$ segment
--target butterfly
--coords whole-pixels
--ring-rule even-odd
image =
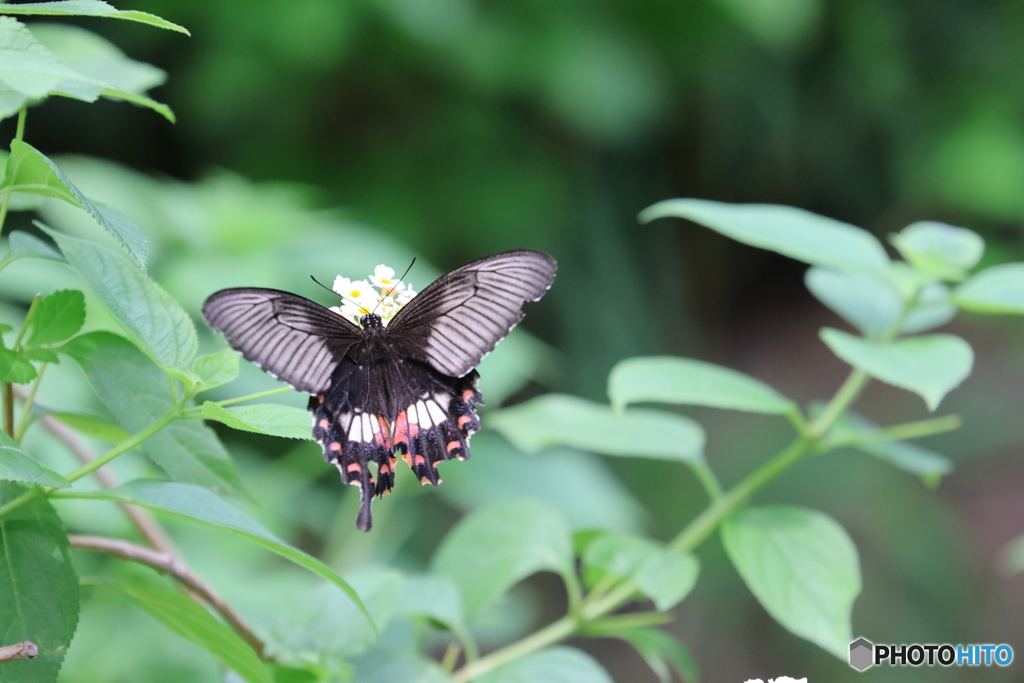
[[[475,367],[523,318],[523,302],[539,300],[552,285],[557,267],[555,259],[542,251],[512,250],[479,259],[443,275],[406,303],[387,324],[374,312],[362,315],[359,326],[333,311],[303,297],[283,291],[258,288],[234,288],[217,291],[206,300],[201,311],[210,326],[223,333],[231,347],[272,376],[311,396],[308,407],[313,414],[313,437],[322,447],[325,460],[337,466],[345,483],[361,488],[361,504],[355,527],[368,532],[372,526],[371,500],[393,489],[398,453],[424,485],[441,483],[436,466],[444,460],[469,458],[469,439],[481,426],[474,404],[482,404]],[[376,463],[376,481],[370,465]]]

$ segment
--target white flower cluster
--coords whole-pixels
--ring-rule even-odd
[[[329,309],[359,325],[362,317],[373,312],[380,316],[385,326],[404,305],[408,303],[416,294],[413,288],[399,280],[394,279],[396,271],[382,264],[375,267],[374,274],[369,277],[369,281],[363,280],[353,281],[338,275],[333,284],[333,290],[343,298],[342,305]]]
[[[770,679],[768,683],[807,683],[807,678],[798,679],[794,679],[790,677],[784,676],[774,679]],[[745,682],[747,683],[763,683],[762,679],[752,679]]]

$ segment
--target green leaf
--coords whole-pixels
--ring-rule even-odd
[[[948,458],[905,441],[885,440],[861,444],[854,444],[853,448],[882,459],[905,471],[930,480],[953,472],[953,464]],[[869,437],[878,431],[877,425],[854,413],[846,412],[838,417],[828,435],[828,440],[839,443],[854,440],[859,436]]]
[[[41,465],[35,460],[20,450],[18,444],[4,432],[0,431],[0,480],[23,482],[61,488],[69,487],[70,483],[61,475]]]
[[[270,672],[252,648],[231,629],[213,617],[203,606],[182,594],[161,589],[102,582],[94,585],[118,589],[128,597],[139,607],[155,618],[171,631],[201,647],[216,657],[248,683],[274,683]]]
[[[31,234],[21,231],[12,231],[9,236],[9,242],[11,253],[24,257],[30,257],[61,262],[67,262],[62,254],[46,242]]]
[[[112,43],[94,33],[78,27],[60,24],[37,24],[32,26],[32,31],[36,38],[64,64],[80,75],[76,79],[63,81],[52,90],[50,94],[60,94],[90,102],[96,101],[100,96],[127,101],[153,109],[172,122],[176,120],[169,107],[146,96],[145,92],[150,88],[161,85],[166,79],[166,73],[151,65],[129,59],[123,52]]]
[[[0,14],[48,16],[90,16],[121,19],[147,24],[156,27],[175,31],[190,35],[188,31],[182,27],[149,13],[131,10],[118,10],[109,4],[100,0],[60,0],[53,2],[8,4],[0,4]]]
[[[119,320],[139,347],[161,366],[188,371],[198,346],[195,329],[192,320],[180,305],[157,284],[115,252],[97,244],[58,233],[52,233],[69,261],[108,310]]]
[[[170,394],[167,378],[151,360],[125,339],[107,332],[92,332],[75,338],[62,347],[61,351],[75,360],[81,366],[101,401],[124,429],[133,434],[145,429],[172,408],[174,403]],[[246,495],[236,468],[213,431],[200,421],[180,420],[174,422],[141,444],[140,449],[156,464],[175,480],[210,487],[216,490],[231,490]]]
[[[583,559],[585,565],[598,568],[622,578],[631,578],[653,557],[660,551],[659,546],[653,542],[643,538],[621,534],[607,533],[592,541],[587,547]]]
[[[201,411],[198,417],[221,422],[235,429],[295,439],[312,440],[311,418],[308,412],[295,407],[273,404],[256,404],[226,409],[217,403],[207,401],[201,407]]]
[[[458,586],[450,579],[442,576],[408,576],[403,579],[402,588],[396,604],[401,614],[407,616],[425,616],[436,620],[449,626],[457,626],[463,622],[463,608]]]
[[[38,498],[0,518],[0,625],[4,645],[30,640],[37,645],[40,654],[34,659],[13,661],[1,665],[4,683],[52,683],[56,679],[77,624],[79,611],[79,588],[65,529],[60,518],[50,503],[43,498]],[[0,504],[9,502],[29,490],[14,483],[0,482]]]
[[[985,249],[984,240],[976,233],[970,230],[932,221],[922,221],[911,224],[898,233],[892,236],[891,241],[905,259],[916,268],[940,278],[951,280],[960,280],[980,261]]]
[[[475,679],[476,683],[613,683],[612,679],[596,660],[588,654],[576,649],[562,646],[555,646],[512,661],[486,674]]]
[[[52,53],[39,43],[26,26],[17,20],[9,17],[0,17],[0,85],[6,90],[13,90],[27,98],[42,98],[62,81],[76,76],[75,72],[62,64]],[[0,13],[4,13],[10,5],[0,4]]]
[[[161,512],[173,517],[193,520],[205,525],[225,530],[249,540],[307,569],[337,586],[357,605],[372,625],[372,620],[361,600],[349,584],[323,563],[279,539],[255,520],[209,491],[200,487],[170,482],[146,481],[133,481],[113,489],[90,492],[70,492],[53,495],[65,498],[110,500],[135,504],[156,512]]]
[[[121,427],[90,415],[66,412],[53,412],[48,415],[83,435],[88,436],[112,445],[117,444],[130,438],[130,433]]]
[[[31,361],[35,361],[55,364],[59,364],[59,357],[55,352],[45,349],[40,349],[28,349],[23,352],[25,358]]]
[[[472,620],[480,610],[521,580],[539,571],[553,571],[565,576],[574,571],[571,544],[571,533],[567,523],[559,511],[549,504],[535,500],[506,500],[478,510],[462,519],[443,540],[432,561],[433,572],[449,577],[460,587],[467,620]]]
[[[955,290],[954,297],[955,303],[965,310],[991,314],[1024,314],[1024,263],[1006,263],[983,270],[972,277]]]
[[[37,373],[35,369],[27,359],[17,352],[4,348],[0,348],[0,383],[18,383],[23,384],[29,382],[35,378]]]
[[[644,457],[691,462],[702,461],[705,436],[700,425],[686,417],[660,411],[633,409],[618,413],[608,406],[561,394],[549,394],[489,415],[489,426],[497,430],[517,447],[526,452],[535,452],[551,446],[566,445],[606,455]]]
[[[676,671],[680,678],[688,683],[699,683],[699,672],[696,663],[689,651],[679,642],[667,634],[659,630],[646,627],[631,627],[613,635],[624,640],[633,646],[658,677],[662,683],[671,683],[672,678],[670,667]]]
[[[92,202],[75,186],[51,160],[30,145],[19,140],[12,140],[11,153],[6,166],[6,174],[0,186],[0,190],[37,194],[60,199],[88,212],[98,224],[114,237],[131,256],[140,269],[145,269],[148,250],[148,240],[142,231],[131,219],[104,205]],[[56,233],[36,223],[55,239],[67,255]]]
[[[870,342],[830,328],[824,328],[819,335],[837,356],[852,365],[889,384],[915,392],[923,398],[931,411],[935,410],[945,395],[969,376],[973,363],[973,352],[967,341],[952,335],[938,334],[899,340],[886,345]]]
[[[226,348],[216,353],[198,356],[193,363],[192,370],[200,379],[204,390],[224,385],[232,381],[239,375],[239,354],[231,348]]]
[[[647,561],[635,575],[634,580],[642,593],[653,601],[658,610],[667,611],[683,600],[691,591],[695,585],[699,572],[699,562],[692,554],[672,549],[665,549],[660,551]]]
[[[406,650],[398,650],[393,647],[380,646],[370,650],[357,659],[354,681],[358,683],[454,683],[452,678],[441,670],[433,661],[425,660],[413,653]]]
[[[30,98],[20,93],[8,90],[2,90],[0,93],[0,121],[18,114],[20,110],[28,104]],[[0,37],[0,43],[4,40]]]
[[[843,528],[829,517],[819,512],[791,506],[771,506],[745,509],[729,517],[722,526],[722,540],[729,557],[750,590],[770,615],[789,631],[814,643],[845,661],[851,637],[851,614],[853,602],[861,590],[859,563],[855,546]]]
[[[623,360],[614,367],[609,375],[608,394],[613,408],[620,410],[633,403],[646,402],[698,405],[768,414],[784,414],[799,413],[796,405],[768,386],[746,375],[724,367],[691,359],[671,357],[641,357]]]
[[[883,246],[872,234],[855,226],[789,206],[748,204],[731,204],[695,199],[677,199],[659,202],[640,213],[641,222],[648,222],[659,218],[672,216],[691,220],[745,244],[773,251],[810,264],[831,267],[839,270],[872,274],[884,273],[890,262]]]
[[[867,336],[876,339],[882,336],[893,326],[901,313],[903,306],[900,296],[882,281],[874,277],[851,273],[844,273],[812,266],[805,275],[806,286],[817,299]],[[898,332],[907,334],[923,331],[947,323],[955,316],[957,309],[951,302],[948,288],[940,283],[932,283],[922,290],[917,304],[909,313]]]
[[[60,290],[43,297],[38,304],[32,322],[32,328],[25,345],[36,347],[61,342],[75,335],[81,328],[85,321],[85,301],[83,293],[77,290]]]

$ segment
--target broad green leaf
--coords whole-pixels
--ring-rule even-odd
[[[129,59],[123,52],[112,43],[94,33],[78,27],[60,24],[34,24],[31,29],[37,39],[65,65],[80,75],[76,78],[63,81],[54,88],[50,94],[60,94],[90,102],[96,101],[100,96],[127,101],[153,109],[164,116],[173,123],[175,118],[169,107],[146,96],[145,92],[149,89],[162,84],[167,76],[163,71],[151,65]]]
[[[894,325],[902,310],[903,304],[898,294],[878,278],[854,273],[845,273],[812,266],[806,273],[805,282],[808,288],[817,299],[867,336],[878,339]],[[951,302],[948,288],[940,283],[932,283],[924,288],[917,304],[906,317],[899,331],[905,334],[920,332],[947,323],[955,316],[957,309]]]
[[[0,14],[48,16],[89,16],[121,19],[143,23],[156,27],[175,31],[190,35],[188,31],[182,27],[149,13],[131,10],[118,10],[109,4],[100,0],[60,0],[52,2],[8,4],[0,5]]]
[[[131,436],[128,431],[119,426],[90,415],[66,412],[52,412],[49,416],[82,434],[113,445],[126,440]]]
[[[119,320],[139,347],[161,366],[188,371],[198,346],[195,329],[192,320],[180,305],[157,284],[115,252],[97,244],[58,233],[52,233],[69,261],[108,310]]]
[[[462,603],[458,587],[450,578],[439,576],[408,576],[403,578],[403,584],[396,605],[400,613],[406,616],[426,616],[450,626],[461,624],[463,620]]]
[[[59,83],[65,79],[76,77],[75,72],[62,64],[57,58],[38,41],[25,25],[13,18],[0,16],[0,85],[5,90],[12,90],[27,98],[36,98],[43,97]],[[4,12],[10,5],[0,4],[0,14]]]
[[[20,354],[14,351],[4,348],[0,348],[0,383],[19,383],[23,384],[29,382],[35,378],[37,373],[31,363]]]
[[[1006,263],[983,270],[972,277],[954,291],[954,302],[962,308],[980,313],[1011,314],[1024,314],[1024,263]]]
[[[0,121],[18,114],[20,110],[28,104],[30,98],[20,93],[8,90],[0,90]],[[1,43],[3,38],[0,38]]]
[[[663,549],[648,560],[634,576],[634,580],[641,592],[653,601],[658,610],[667,611],[683,600],[694,587],[699,573],[699,562],[692,554],[672,549]]]
[[[85,301],[83,293],[77,290],[60,290],[43,297],[38,304],[32,322],[32,328],[27,337],[26,346],[42,346],[64,341],[77,333],[85,322]]]
[[[94,585],[117,589],[128,597],[134,603],[164,625],[169,630],[198,645],[219,659],[248,683],[273,683],[270,672],[251,647],[231,629],[212,616],[209,611],[194,600],[182,594],[162,589],[123,584],[98,583]]]
[[[698,405],[768,414],[784,414],[798,412],[796,405],[767,385],[742,373],[717,365],[691,359],[672,357],[640,357],[620,361],[609,374],[608,393],[612,406],[619,410],[632,403],[647,402]]]
[[[564,576],[574,571],[571,544],[571,533],[567,523],[558,510],[546,503],[535,500],[506,500],[478,510],[462,519],[443,540],[432,561],[433,572],[451,578],[460,587],[467,620],[472,620],[482,608],[521,580],[539,571],[554,571]]]
[[[609,533],[600,536],[588,544],[582,559],[586,566],[595,567],[623,578],[631,578],[645,565],[647,561],[659,552],[660,548],[653,542],[643,538],[621,534]]]
[[[645,223],[661,217],[677,217],[691,220],[746,244],[773,251],[810,264],[831,267],[839,270],[872,274],[884,273],[890,262],[883,246],[872,234],[855,226],[793,207],[777,205],[732,204],[696,199],[677,199],[658,202],[640,213],[640,220]]]
[[[66,498],[111,500],[130,503],[175,517],[192,520],[239,535],[307,569],[337,586],[357,605],[368,620],[372,621],[361,600],[349,584],[323,563],[279,539],[255,520],[209,491],[200,487],[170,482],[148,481],[134,481],[113,489],[90,492],[69,492],[55,495]]]
[[[0,480],[15,481],[61,488],[69,487],[70,483],[61,475],[41,465],[35,460],[20,450],[18,444],[4,432],[0,431]]]
[[[11,253],[24,257],[30,257],[61,262],[66,262],[62,254],[46,242],[31,234],[21,231],[12,231],[9,236],[9,242]]]
[[[355,672],[354,683],[454,683],[453,679],[445,673],[432,661],[426,660],[407,650],[400,650],[385,645],[370,650],[355,661]]]
[[[0,635],[5,645],[30,640],[38,646],[39,654],[35,659],[14,661],[0,665],[4,683],[52,683],[56,679],[77,624],[79,611],[79,588],[65,530],[60,518],[50,503],[43,498],[38,498],[0,518]],[[0,482],[0,504],[7,503],[29,490],[14,483]]]
[[[722,526],[722,540],[729,557],[750,590],[770,615],[789,631],[814,643],[845,661],[851,639],[851,614],[853,602],[862,588],[857,550],[843,528],[824,513],[791,506],[750,507],[729,517]]]
[[[837,356],[848,363],[889,384],[915,392],[924,399],[930,411],[934,411],[945,395],[969,376],[973,363],[973,351],[967,342],[953,335],[939,334],[898,340],[889,344],[880,344],[864,340],[831,328],[824,328],[820,334],[822,339]]]
[[[609,675],[593,657],[577,649],[563,646],[555,646],[512,661],[486,674],[475,679],[476,683],[614,683]]]
[[[853,445],[856,449],[887,461],[891,464],[909,473],[919,475],[929,481],[953,472],[953,464],[948,458],[905,441],[885,440]],[[828,435],[828,440],[838,442],[854,440],[859,436],[869,437],[878,430],[878,426],[858,415],[847,412],[838,417]]]
[[[294,439],[312,440],[311,416],[308,412],[295,407],[273,404],[255,404],[226,409],[217,403],[207,401],[202,405],[199,417],[218,421],[236,429]]]
[[[23,352],[26,359],[32,361],[36,361],[48,363],[59,364],[59,358],[55,352],[45,349],[34,348],[36,349],[28,349]]]
[[[548,394],[513,407],[489,414],[488,424],[523,451],[534,452],[550,446],[566,445],[606,455],[643,457],[694,462],[702,461],[705,435],[700,425],[686,417],[660,411],[633,409],[618,413],[608,406],[561,394]]]
[[[216,353],[198,356],[193,363],[192,370],[200,379],[204,390],[224,385],[232,381],[239,375],[239,354],[232,349],[226,348]]]
[[[916,268],[943,279],[960,280],[980,261],[985,249],[984,240],[976,233],[970,230],[932,221],[922,221],[911,224],[898,233],[892,236],[891,241],[905,259]]]
[[[631,644],[663,683],[671,683],[672,677],[670,667],[675,670],[682,680],[688,683],[699,683],[699,673],[696,663],[689,651],[679,642],[664,632],[657,629],[645,627],[634,627],[612,634]]]
[[[145,429],[173,407],[167,378],[151,360],[125,339],[107,332],[93,332],[75,338],[61,348],[62,352],[72,357],[83,369],[99,398],[122,427],[133,434]],[[235,466],[212,430],[198,420],[180,420],[174,422],[140,445],[140,449],[155,463],[175,480],[209,487],[218,490],[231,490],[246,495]]]
[[[1024,534],[1005,545],[1000,554],[1000,561],[1006,573],[1010,575],[1018,574],[1024,571]]]
[[[139,227],[126,216],[104,205],[89,201],[52,161],[30,145],[19,140],[12,140],[11,153],[7,163],[6,174],[0,188],[12,192],[22,192],[58,198],[88,212],[98,224],[117,240],[129,254],[140,269],[145,269],[148,250],[148,240]],[[56,232],[44,228],[58,244],[68,257]]]

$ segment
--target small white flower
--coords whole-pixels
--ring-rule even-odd
[[[745,682],[746,683],[762,683],[764,682],[760,679],[751,679]]]
[[[374,274],[369,278],[373,285],[382,290],[382,294],[391,291],[400,291],[402,287],[402,281],[394,279],[395,273],[394,269],[382,264],[375,267]]]
[[[410,286],[407,285],[403,290],[397,292],[396,299],[397,304],[401,307],[408,303],[418,293]]]
[[[807,678],[798,679],[794,679],[787,676],[782,676],[769,681],[769,683],[807,683]]]
[[[334,281],[333,290],[343,298],[341,306],[330,308],[336,313],[360,325],[362,317],[373,312],[379,315],[384,326],[417,294],[413,288],[405,285],[399,280],[394,279],[395,271],[381,263],[375,269],[368,282],[364,280],[353,281],[339,275]]]

